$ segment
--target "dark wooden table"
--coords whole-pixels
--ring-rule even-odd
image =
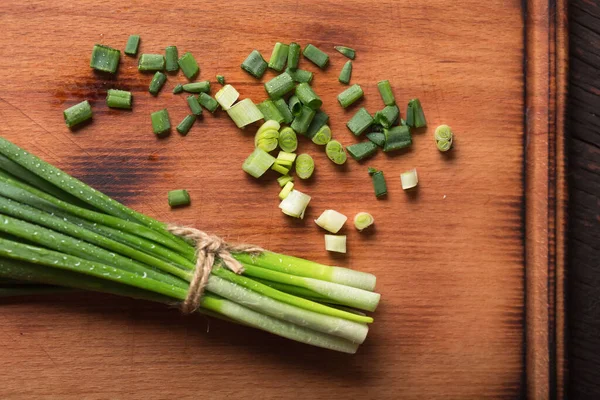
[[[568,181],[570,190],[569,209],[568,270],[569,294],[568,302],[569,318],[568,330],[569,386],[569,398],[580,399],[600,399],[600,261],[598,257],[600,248],[600,44],[600,1],[575,0],[570,3],[570,72],[567,138],[568,148]]]

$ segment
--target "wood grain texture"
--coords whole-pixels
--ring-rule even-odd
[[[164,306],[94,294],[80,294],[4,302],[0,314],[0,394],[1,398],[244,398],[407,398],[512,399],[526,394],[525,321],[524,163],[525,145],[524,7],[520,1],[460,2],[346,1],[343,8],[332,2],[277,1],[258,9],[254,2],[239,0],[223,5],[196,2],[174,10],[172,2],[19,2],[10,0],[0,3],[0,66],[7,78],[0,81],[0,134],[140,211],[166,221],[193,225],[237,241],[253,242],[269,249],[376,273],[383,299],[368,340],[356,356],[345,356],[297,344],[259,332],[200,317],[185,318]],[[160,52],[171,43],[196,55],[201,69],[200,79],[211,79],[219,72],[245,96],[258,101],[266,97],[261,84],[241,71],[238,65],[254,47],[268,57],[275,41],[312,43],[330,52],[332,65],[322,74],[304,59],[301,66],[317,72],[313,86],[323,99],[335,137],[347,145],[356,141],[343,125],[360,105],[374,111],[382,107],[375,83],[389,78],[403,112],[410,97],[420,97],[431,127],[415,134],[414,148],[400,155],[377,154],[370,162],[336,167],[311,143],[302,142],[300,150],[312,154],[318,166],[314,179],[297,185],[314,197],[304,222],[284,217],[277,208],[277,185],[274,179],[252,180],[239,167],[252,148],[253,132],[239,132],[223,113],[205,116],[187,135],[158,140],[151,133],[149,113],[167,106],[174,124],[187,114],[186,98],[169,92],[184,77],[171,75],[158,99],[146,93],[151,76],[137,72],[135,59],[124,57],[116,80],[92,73],[88,65],[92,45],[98,42],[122,48],[131,32],[142,35],[141,52]],[[322,233],[311,221],[326,207],[350,215],[367,209],[376,217],[376,230],[365,236],[347,227],[349,256],[328,255],[323,249]],[[339,43],[357,48],[352,81],[362,85],[366,95],[361,104],[343,111],[334,98],[343,88],[336,79],[345,60],[331,48]],[[64,125],[61,110],[86,98],[94,107],[94,122],[72,133]],[[103,104],[107,88],[130,89],[134,94],[134,112],[111,111]],[[456,148],[444,156],[433,145],[433,127],[447,122],[456,131]],[[366,170],[368,165],[384,170],[388,181],[389,197],[376,201]],[[184,187],[191,192],[193,207],[170,212],[166,200],[166,191]],[[401,190],[399,173],[415,166],[419,172],[419,191],[409,196]],[[390,29],[382,36],[381,15],[390,16]],[[532,1],[527,4],[529,13],[544,2]]]
[[[600,232],[600,158],[600,134],[597,111],[600,107],[600,33],[597,28],[600,23],[600,2],[576,0],[570,2],[569,13],[570,47],[570,69],[568,117],[569,195],[569,237],[568,250],[569,272],[568,321],[569,399],[589,399],[600,398],[600,301],[600,265],[598,261]]]

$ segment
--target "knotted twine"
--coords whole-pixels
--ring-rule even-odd
[[[257,246],[246,244],[236,244],[228,243],[219,237],[194,228],[172,225],[168,225],[167,230],[177,236],[193,241],[195,244],[197,259],[193,276],[191,280],[186,299],[181,304],[181,309],[183,313],[187,314],[195,312],[200,304],[200,300],[204,292],[216,258],[218,257],[228,269],[237,274],[241,274],[244,270],[242,264],[233,257],[231,253],[243,252],[255,255],[262,253],[265,250]]]

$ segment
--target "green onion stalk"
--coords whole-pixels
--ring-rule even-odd
[[[185,302],[196,267],[196,250],[192,243],[172,234],[165,224],[127,207],[5,139],[0,137],[0,296],[61,292],[70,288],[108,293],[170,304]],[[257,255],[242,252],[231,254],[245,268],[241,274],[232,273],[218,257],[207,280],[197,311],[304,343],[341,352],[354,353],[364,341],[373,318],[357,311],[375,311],[381,296],[374,291],[376,280],[375,275],[339,267],[333,267],[282,254],[265,251]]]

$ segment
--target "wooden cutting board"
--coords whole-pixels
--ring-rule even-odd
[[[564,190],[562,153],[565,61],[565,2],[525,1],[334,1],[208,2],[136,1],[70,2],[4,0],[0,5],[0,134],[130,206],[161,220],[196,226],[235,241],[251,242],[277,251],[377,274],[382,301],[368,338],[355,356],[343,355],[290,342],[268,334],[199,316],[183,317],[175,310],[160,305],[96,294],[78,294],[0,301],[0,398],[118,399],[265,398],[471,399],[529,397],[539,399],[562,397],[564,376],[562,343]],[[382,107],[375,83],[389,78],[403,114],[409,98],[420,97],[430,126],[415,133],[412,149],[398,154],[379,153],[369,161],[337,167],[327,160],[321,148],[302,140],[299,151],[311,154],[317,163],[315,177],[296,186],[314,198],[304,220],[289,219],[278,210],[276,174],[255,181],[241,170],[241,164],[253,147],[253,130],[239,131],[223,112],[205,116],[185,138],[175,132],[161,141],[152,134],[149,113],[167,107],[175,125],[188,113],[184,95],[172,95],[171,89],[186,78],[172,75],[156,99],[146,92],[152,75],[138,73],[135,59],[124,55],[117,78],[108,81],[88,68],[92,46],[97,42],[123,49],[129,34],[141,34],[141,53],[160,53],[169,44],[194,53],[201,67],[200,79],[210,79],[216,92],[215,74],[221,74],[244,96],[258,102],[266,98],[262,83],[275,75],[270,70],[260,82],[243,72],[238,66],[255,47],[268,59],[275,41],[312,43],[330,53],[331,63],[324,73],[303,59],[300,66],[315,72],[314,89],[322,96],[335,138],[348,145],[358,141],[343,125],[361,105],[373,112]],[[352,217],[359,211],[372,212],[377,228],[361,235],[348,225],[348,255],[326,254],[322,232],[311,220],[330,207]],[[345,60],[332,46],[347,45],[358,49],[351,81],[362,85],[366,98],[359,104],[342,111],[334,97],[345,88],[336,79]],[[94,106],[93,124],[71,133],[63,124],[62,110],[87,98]],[[135,96],[133,112],[109,110],[103,101],[108,88],[131,90]],[[433,129],[442,123],[451,125],[456,135],[455,148],[445,155],[437,151],[433,141]],[[384,170],[390,195],[377,201],[366,170],[369,165]],[[166,202],[167,191],[186,187],[194,200],[191,207],[171,212]],[[418,191],[411,194],[402,191],[399,173],[417,167],[420,182]]]

